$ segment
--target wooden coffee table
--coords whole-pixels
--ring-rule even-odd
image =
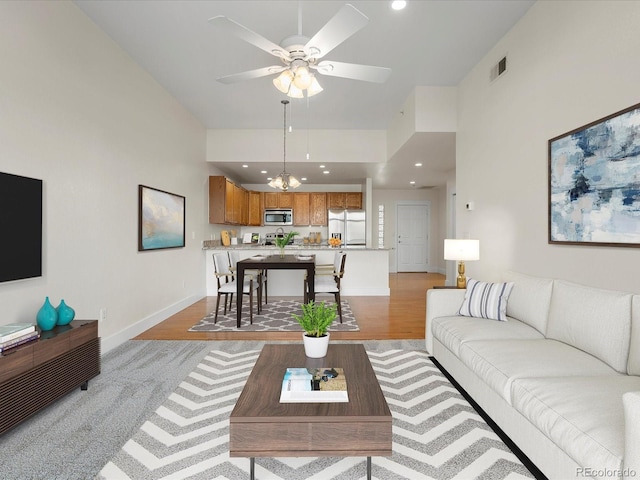
[[[327,356],[321,359],[312,359],[305,357],[303,343],[297,344],[266,344],[262,351],[230,416],[230,457],[250,457],[250,478],[255,479],[255,457],[367,456],[367,478],[371,479],[371,456],[390,456],[392,452],[392,416],[363,345],[359,344],[330,344]],[[347,383],[349,403],[279,403],[283,375],[287,367],[334,367],[343,368]]]

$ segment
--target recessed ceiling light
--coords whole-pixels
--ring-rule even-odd
[[[325,168],[325,165],[319,165],[319,168]]]
[[[391,5],[392,9],[397,10],[401,10],[405,8],[407,2],[403,0],[395,0],[391,2]]]
[[[424,164],[420,163],[415,163],[415,166],[418,167],[422,166]]]
[[[272,177],[267,177],[267,180],[272,180]]]
[[[324,172],[323,170],[323,174],[328,174],[331,172],[327,170],[325,170]]]
[[[416,185],[414,184],[417,182],[413,181],[408,182],[412,185]]]
[[[266,174],[268,172],[266,170],[262,170],[261,172],[262,174]]]
[[[242,167],[244,168],[248,168],[248,165],[247,164],[243,164]]]
[[[302,177],[301,180],[303,181],[307,181],[307,178],[306,177]]]

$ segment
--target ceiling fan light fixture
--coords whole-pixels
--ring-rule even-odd
[[[287,93],[288,96],[292,98],[304,98],[304,95],[302,90],[297,87],[296,87],[295,83],[291,83],[291,84]]]
[[[312,76],[312,80],[310,85],[307,89],[307,97],[310,97],[315,95],[323,91],[323,89],[315,76]]]
[[[288,94],[291,84],[293,80],[293,73],[288,69],[283,71],[280,75],[273,80],[273,83],[276,88],[283,93]]]
[[[293,82],[295,86],[302,90],[309,88],[312,82],[312,77],[307,66],[305,65],[300,65],[295,71],[295,76]]]

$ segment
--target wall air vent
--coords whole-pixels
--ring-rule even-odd
[[[490,73],[490,81],[494,82],[493,81],[504,74],[507,70],[507,58],[508,57],[504,56],[491,68]]]

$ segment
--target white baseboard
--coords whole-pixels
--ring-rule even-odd
[[[202,294],[192,295],[153,314],[106,338],[101,338],[101,352],[103,354],[115,348],[168,318],[201,299],[206,295]]]

